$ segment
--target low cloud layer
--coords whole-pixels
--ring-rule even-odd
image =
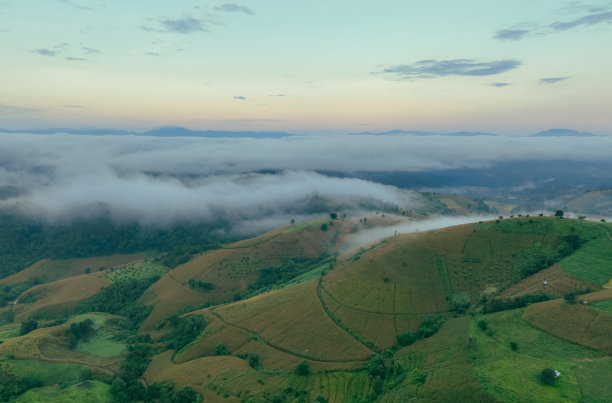
[[[347,250],[363,246],[380,240],[387,237],[409,233],[425,231],[476,222],[490,220],[495,217],[490,216],[461,216],[457,217],[446,217],[416,221],[408,221],[394,226],[384,227],[378,227],[368,230],[361,231],[347,236],[344,240],[344,246]]]
[[[421,201],[413,193],[365,180],[347,177],[352,173],[362,171],[433,171],[462,168],[486,168],[495,162],[515,160],[553,160],[568,159],[592,162],[609,162],[612,137],[564,138],[486,137],[412,136],[408,135],[392,136],[359,135],[295,136],[278,139],[234,138],[230,139],[141,137],[137,136],[33,135],[21,134],[0,134],[0,188],[19,188],[23,193],[0,201],[0,205],[17,207],[31,215],[57,220],[76,214],[85,216],[103,211],[116,219],[135,219],[149,223],[165,223],[173,220],[197,218],[207,220],[219,219],[248,223],[254,228],[285,221],[290,217],[307,216],[322,205],[359,209],[365,206],[392,205],[404,208],[418,207]],[[336,173],[334,177],[313,171]]]
[[[424,60],[418,61],[412,64],[402,64],[383,69],[380,73],[402,79],[431,78],[449,76],[486,76],[499,74],[519,67],[522,62],[515,60],[504,60],[484,62],[471,59],[456,59],[452,60]]]

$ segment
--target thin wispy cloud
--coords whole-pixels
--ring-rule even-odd
[[[612,24],[612,6],[597,6],[587,5],[580,3],[574,3],[562,8],[561,10],[574,13],[579,12],[587,12],[590,14],[564,21],[557,21],[553,23],[545,25],[540,25],[534,22],[524,22],[509,28],[497,30],[494,35],[494,39],[506,41],[517,41],[523,39],[527,36],[536,35],[547,35],[576,28],[583,26],[590,26],[606,24]]]
[[[101,54],[102,52],[100,50],[92,48],[87,47],[83,47],[82,46],[81,51],[87,54]]]
[[[85,61],[88,59],[84,58],[76,57],[67,56],[67,57],[63,58],[68,61]]]
[[[246,100],[247,98],[243,96],[235,96],[232,98],[239,100]]]
[[[503,29],[496,31],[494,38],[500,40],[509,40],[516,41],[522,39],[526,35],[530,33],[530,30],[524,29]]]
[[[41,55],[45,56],[49,56],[51,57],[55,56],[58,52],[44,48],[39,48],[41,49],[36,49],[34,52]]]
[[[91,7],[87,7],[70,0],[60,0],[61,2],[72,6],[75,8],[82,10],[92,10],[92,8]]]
[[[244,13],[250,15],[254,15],[255,13],[249,8],[245,6],[241,6],[234,3],[227,3],[215,8],[215,10],[225,12],[239,12]]]
[[[545,85],[557,83],[566,80],[570,78],[568,77],[547,77],[539,80],[538,83],[541,85]]]
[[[559,21],[551,24],[551,28],[556,31],[563,31],[567,30],[581,26],[590,26],[600,24],[608,24],[612,23],[612,11],[603,12],[595,13],[568,21]]]
[[[504,60],[486,62],[482,62],[471,59],[456,59],[452,60],[424,60],[418,61],[412,64],[403,64],[390,67],[378,72],[398,79],[407,80],[421,78],[431,78],[449,76],[485,76],[498,74],[518,68],[522,62],[510,59]]]
[[[159,28],[155,28],[147,26],[141,26],[142,29],[147,31],[161,33],[169,33],[190,34],[202,32],[207,32],[204,21],[189,15],[186,15],[180,18],[160,18],[156,20]]]
[[[494,82],[496,83],[491,83],[490,86],[497,87],[504,87],[512,85],[510,83],[500,82]]]
[[[83,108],[83,106],[81,105],[62,105],[63,108]]]

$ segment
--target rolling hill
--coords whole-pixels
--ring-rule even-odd
[[[612,365],[609,335],[612,327],[612,292],[606,286],[612,278],[612,226],[607,223],[545,217],[523,217],[474,223],[377,239],[354,247],[354,234],[400,223],[415,217],[373,215],[365,218],[333,218],[287,226],[256,237],[204,252],[173,269],[163,268],[161,256],[138,263],[130,260],[138,256],[112,257],[103,270],[83,274],[84,261],[44,261],[1,281],[8,287],[26,283],[16,303],[0,308],[0,364],[18,379],[21,368],[32,367],[37,381],[23,397],[77,393],[78,389],[53,389],[58,382],[70,387],[88,382],[83,388],[114,399],[142,400],[157,393],[203,397],[205,401],[295,402],[408,401],[604,401],[611,391]],[[74,365],[60,381],[49,376],[43,365]],[[127,286],[140,290],[126,296],[119,310],[107,301]],[[543,369],[554,368],[562,374],[549,385],[539,381]],[[71,345],[70,334],[89,318],[92,324]],[[28,286],[29,275],[42,277],[46,282]],[[87,313],[92,307],[107,309],[107,313]],[[23,329],[36,320],[37,330]]]

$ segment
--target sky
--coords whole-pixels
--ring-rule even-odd
[[[353,0],[290,2],[277,0],[209,1],[0,0],[0,128],[17,130],[54,127],[144,130],[165,125],[177,125],[197,129],[234,130],[281,130],[299,133],[341,133],[398,129],[441,131],[469,130],[521,135],[559,127],[612,135],[612,53],[607,48],[612,41],[612,1],[564,2],[557,0],[519,0],[505,3],[486,0],[457,1]]]

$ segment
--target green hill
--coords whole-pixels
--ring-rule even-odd
[[[27,270],[45,278],[45,284],[31,285],[24,271],[18,281],[5,281],[5,287],[26,284],[15,301],[0,309],[0,366],[4,374],[0,392],[22,390],[20,399],[77,399],[94,394],[120,400],[160,399],[154,396],[202,396],[205,401],[297,402],[514,401],[605,401],[612,391],[612,348],[610,344],[612,291],[604,287],[612,278],[612,226],[606,223],[544,217],[521,217],[393,236],[347,251],[343,240],[356,231],[395,224],[411,217],[378,216],[361,219],[329,219],[284,227],[257,237],[207,251],[172,269],[161,264],[164,257],[88,273],[81,272],[81,263],[71,265],[48,261]],[[68,365],[63,379],[51,378],[46,366]],[[562,373],[545,385],[539,378],[546,367]],[[33,378],[24,378],[24,369],[32,367]]]

